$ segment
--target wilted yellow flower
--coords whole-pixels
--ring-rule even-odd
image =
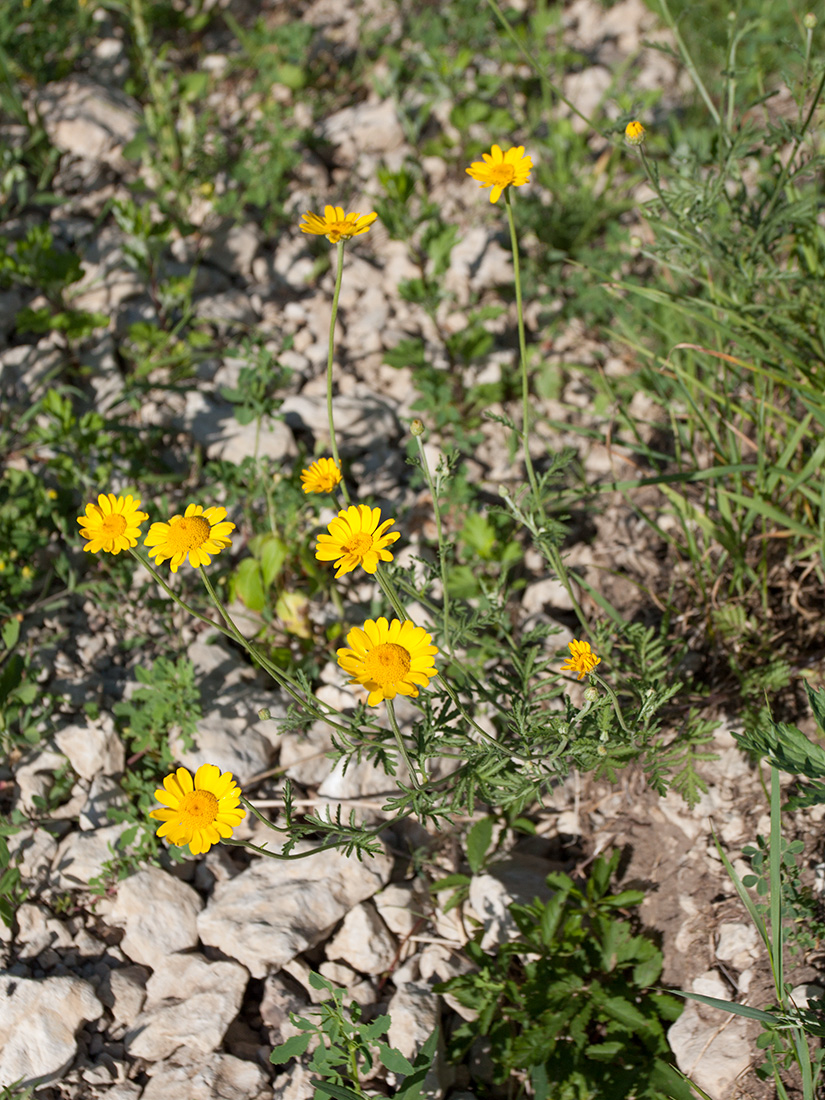
[[[301,472],[301,481],[305,494],[331,492],[342,480],[341,472],[333,459],[327,458],[320,458]]]
[[[347,634],[347,643],[350,649],[338,649],[337,654],[338,663],[351,677],[350,683],[361,684],[368,692],[368,705],[376,706],[383,700],[393,700],[397,694],[416,697],[420,686],[427,686],[430,679],[437,675],[433,660],[438,651],[429,633],[409,620],[402,621],[395,619],[389,623],[385,617],[375,620],[367,620],[361,628],[354,628]]]
[[[337,567],[336,578],[360,565],[367,573],[374,574],[380,561],[392,561],[393,555],[386,548],[400,537],[400,532],[386,533],[388,528],[395,522],[393,517],[381,523],[381,513],[379,507],[371,508],[366,505],[352,505],[338,514],[328,525],[328,533],[318,536],[315,556],[318,561],[333,561]]]
[[[141,533],[139,524],[148,518],[148,514],[139,510],[141,502],[130,495],[116,497],[113,493],[99,495],[96,503],[87,503],[85,515],[77,517],[81,536],[89,541],[84,547],[84,551],[95,553],[102,551],[116,555],[123,550],[136,546]]]
[[[323,217],[308,211],[303,216],[304,222],[299,226],[302,232],[317,235],[325,235],[332,244],[366,233],[377,218],[377,213],[362,215],[358,212],[346,214],[343,208],[325,205]]]
[[[491,187],[490,202],[496,203],[507,186],[521,186],[529,182],[529,174],[532,167],[531,156],[524,156],[524,146],[510,148],[505,152],[495,143],[489,153],[482,153],[483,161],[473,163],[465,171],[483,187]]]
[[[158,565],[169,558],[171,571],[175,573],[188,556],[189,564],[194,568],[212,563],[209,555],[217,555],[232,544],[228,534],[236,528],[233,522],[224,522],[227,512],[224,507],[211,507],[207,509],[195,504],[189,504],[183,516],[175,515],[167,522],[157,522],[152,524],[143,544],[150,548],[149,556],[154,558]]]
[[[601,659],[592,651],[589,642],[574,640],[568,644],[571,656],[566,659],[566,663],[561,667],[560,671],[570,671],[578,673],[579,680],[589,673],[600,663]]]
[[[646,133],[645,129],[641,123],[637,120],[632,120],[627,125],[625,129],[625,138],[628,144],[632,146],[636,146],[640,145],[644,142]]]
[[[168,838],[171,843],[180,846],[188,844],[193,855],[206,852],[222,838],[230,837],[245,815],[245,810],[239,806],[240,791],[231,772],[222,773],[215,764],[203,764],[196,771],[194,781],[188,770],[181,767],[163,779],[163,788],[155,790],[155,799],[164,804],[164,808],[152,810],[149,816],[164,822],[157,830],[157,835]]]

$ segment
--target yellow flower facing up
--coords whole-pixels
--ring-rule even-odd
[[[644,142],[646,133],[644,126],[637,120],[632,120],[627,125],[625,129],[625,138],[628,144],[632,146],[639,146]]]
[[[94,553],[103,552],[117,555],[123,550],[136,546],[141,533],[140,524],[148,518],[148,514],[140,511],[141,501],[134,499],[131,495],[115,497],[113,493],[99,495],[96,503],[87,503],[85,515],[77,517],[81,536],[88,540],[83,550]]]
[[[571,655],[566,659],[566,663],[561,667],[560,671],[571,671],[579,674],[578,679],[580,680],[589,673],[602,661],[592,650],[589,643],[585,641],[573,640],[568,645]]]
[[[426,687],[437,672],[432,659],[438,652],[429,633],[409,620],[388,622],[386,618],[382,617],[377,620],[367,620],[361,628],[353,628],[347,635],[348,649],[339,649],[336,654],[340,667],[351,676],[350,683],[362,685],[368,693],[368,705],[376,706],[383,700],[393,700],[397,694],[416,697],[420,686]]]
[[[304,493],[327,493],[332,491],[342,480],[341,472],[333,459],[327,458],[320,458],[301,472],[301,481]]]
[[[524,146],[510,148],[505,152],[495,143],[489,154],[484,152],[482,161],[473,163],[465,170],[482,188],[491,187],[490,201],[495,204],[508,186],[521,186],[529,182],[529,174],[532,167],[532,158],[524,155]]]
[[[394,517],[381,522],[381,513],[379,507],[371,508],[366,505],[352,505],[338,514],[328,525],[328,533],[319,535],[315,555],[317,560],[334,562],[337,569],[336,578],[360,565],[367,573],[374,574],[380,561],[388,562],[394,558],[387,548],[401,536],[399,532],[387,533],[387,529],[395,522]]]
[[[236,526],[231,522],[224,522],[227,513],[224,507],[212,507],[205,509],[201,505],[189,504],[183,516],[175,515],[167,522],[157,522],[152,524],[143,544],[150,548],[149,556],[154,558],[158,565],[169,558],[171,571],[175,573],[187,557],[191,566],[196,568],[211,563],[210,555],[216,555],[231,545],[229,534]]]
[[[378,216],[375,212],[363,215],[359,213],[345,213],[343,208],[325,205],[323,217],[309,211],[304,214],[300,228],[302,232],[315,235],[324,235],[332,244],[366,233]]]
[[[164,778],[163,787],[155,790],[155,797],[164,807],[150,811],[150,816],[163,822],[157,830],[157,836],[167,837],[172,844],[179,846],[189,845],[193,854],[205,853],[222,838],[229,838],[245,815],[245,810],[239,805],[240,787],[235,784],[233,775],[229,772],[222,773],[215,764],[203,764],[196,771],[194,779],[188,770],[182,767]]]

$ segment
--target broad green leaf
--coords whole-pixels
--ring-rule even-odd
[[[277,1046],[273,1049],[270,1055],[270,1062],[274,1064],[282,1064],[294,1057],[299,1057],[305,1053],[308,1047],[312,1037],[311,1033],[306,1032],[289,1038],[284,1043]]]
[[[379,1052],[380,1060],[383,1066],[392,1072],[398,1074],[402,1074],[406,1076],[413,1073],[413,1067],[406,1057],[397,1049],[379,1041],[377,1045]]]
[[[288,548],[285,542],[276,535],[268,535],[262,543],[258,552],[264,587],[269,588],[282,569],[288,555]]]
[[[394,1100],[423,1100],[422,1093],[422,1087],[435,1058],[440,1032],[437,1024],[433,1031],[422,1046],[413,1063],[413,1072],[407,1075],[395,1094]]]
[[[4,647],[10,651],[16,644],[18,640],[20,632],[20,622],[16,617],[12,617],[2,626],[2,639]]]
[[[261,611],[265,607],[266,601],[259,562],[252,558],[247,558],[239,563],[233,578],[233,585],[235,594],[250,610]]]

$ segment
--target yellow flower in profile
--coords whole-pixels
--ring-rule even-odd
[[[148,518],[148,514],[139,510],[141,502],[130,495],[116,497],[113,493],[99,495],[96,503],[88,503],[84,515],[77,517],[81,536],[89,541],[84,547],[84,551],[95,553],[102,551],[116,555],[123,550],[136,546],[141,533],[140,524]]]
[[[327,458],[321,458],[301,471],[301,482],[305,494],[331,492],[342,480],[341,472],[333,459]]]
[[[625,129],[625,138],[628,144],[632,146],[636,146],[640,145],[644,142],[646,133],[644,126],[637,120],[632,120],[627,125]]]
[[[193,779],[189,771],[182,767],[164,778],[163,787],[155,790],[155,797],[165,808],[151,810],[149,816],[164,822],[157,830],[157,836],[167,837],[172,844],[179,846],[188,845],[193,854],[205,853],[222,838],[230,837],[245,815],[245,810],[239,806],[240,791],[231,772],[222,773],[215,764],[203,764],[197,770]]]
[[[579,680],[589,673],[602,661],[592,650],[589,643],[585,641],[572,640],[568,645],[571,655],[566,659],[566,663],[561,667],[560,671],[570,671],[578,673]]]
[[[348,649],[338,649],[337,656],[339,666],[351,676],[350,683],[362,685],[368,692],[368,705],[376,706],[383,700],[393,700],[397,694],[416,697],[420,686],[427,686],[430,679],[438,674],[432,659],[438,652],[429,633],[409,620],[402,621],[395,619],[389,623],[385,617],[375,620],[367,620],[361,628],[353,628],[347,635]]]
[[[328,534],[318,535],[315,557],[318,561],[333,561],[337,567],[336,578],[360,565],[367,573],[374,574],[380,561],[389,562],[394,557],[386,548],[400,537],[400,532],[385,533],[395,521],[393,517],[381,523],[381,513],[379,507],[371,508],[366,505],[352,505],[338,514],[328,525]]]
[[[344,208],[325,205],[323,217],[308,211],[303,216],[304,222],[299,226],[302,232],[317,235],[324,235],[332,244],[366,233],[377,218],[377,213],[373,212],[365,215],[354,213],[345,214]]]
[[[188,558],[190,565],[195,568],[212,563],[209,554],[216,555],[231,545],[229,533],[236,528],[233,522],[224,522],[227,512],[224,507],[212,507],[205,509],[201,505],[189,504],[183,516],[175,515],[167,522],[156,522],[152,524],[143,544],[150,548],[148,556],[153,557],[158,565],[169,558],[171,571],[176,573],[180,565]]]
[[[510,148],[505,153],[497,144],[493,144],[490,153],[482,153],[483,161],[474,162],[465,171],[475,180],[479,182],[480,187],[491,187],[490,201],[495,204],[503,192],[508,186],[521,186],[529,182],[529,174],[532,167],[532,158],[524,155],[524,146]]]

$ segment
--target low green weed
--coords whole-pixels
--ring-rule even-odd
[[[0,919],[9,929],[13,925],[15,910],[27,899],[28,893],[22,882],[22,878],[19,867],[19,858],[12,855],[9,849],[8,838],[17,834],[20,830],[20,824],[13,818],[0,814]]]
[[[437,1030],[425,1043],[415,1063],[411,1064],[397,1049],[389,1046],[383,1038],[390,1025],[390,1016],[380,1015],[369,1021],[363,1020],[360,1006],[354,1001],[345,1004],[345,991],[315,972],[310,972],[309,983],[323,998],[319,1006],[303,1016],[290,1012],[290,1021],[300,1032],[273,1049],[269,1060],[278,1066],[305,1054],[313,1042],[317,1043],[309,1063],[310,1070],[319,1075],[312,1082],[315,1087],[315,1100],[331,1097],[335,1100],[363,1100],[366,1095],[361,1079],[379,1063],[394,1074],[404,1075],[404,1082],[393,1094],[401,1100],[419,1100],[422,1082],[433,1061],[438,1034]]]
[[[472,940],[464,949],[475,969],[436,986],[438,992],[450,994],[478,1017],[460,1024],[448,1040],[451,1059],[461,1061],[480,1037],[491,1062],[493,1085],[502,1085],[525,1072],[534,1096],[562,1100],[593,1100],[601,1096],[644,1097],[654,1100],[689,1100],[692,1091],[671,1065],[664,1028],[681,1014],[676,998],[651,988],[661,973],[663,958],[659,948],[618,914],[641,904],[645,893],[633,890],[612,894],[609,886],[620,862],[619,851],[608,859],[598,857],[584,886],[562,873],[551,873],[546,882],[554,893],[550,901],[508,906],[520,934],[490,954]]]

